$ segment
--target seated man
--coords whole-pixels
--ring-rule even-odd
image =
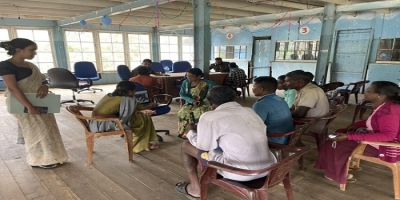
[[[311,83],[310,77],[309,73],[305,72],[302,70],[296,70],[286,74],[285,83],[287,87],[291,89],[296,89],[297,93],[294,103],[291,109],[293,118],[318,118],[326,116],[329,112],[330,109],[328,100],[325,93],[320,87],[316,85]],[[310,127],[318,127],[317,122]]]
[[[276,159],[269,149],[268,142],[265,132],[266,128],[263,122],[255,112],[249,108],[243,107],[234,101],[236,96],[233,90],[226,86],[218,86],[211,89],[206,97],[214,110],[206,112],[200,117],[198,125],[191,124],[191,129],[187,135],[189,141],[182,144],[182,158],[183,164],[189,176],[190,182],[184,182],[176,184],[175,188],[177,192],[185,195],[190,198],[195,198],[200,196],[200,190],[199,179],[197,175],[197,164],[199,160],[203,166],[207,165],[208,161],[214,161],[231,166],[248,170],[258,170],[269,166],[276,163]],[[265,176],[269,173],[251,176],[242,176],[231,173],[219,171],[218,173],[225,178],[238,181],[248,181],[260,178]]]
[[[285,84],[285,75],[281,75],[280,77],[279,75],[277,82],[278,80],[278,85],[277,89],[282,90],[284,90],[284,99],[290,109],[293,105],[293,103],[296,96],[296,90],[294,89],[289,89]]]
[[[158,83],[156,78],[150,76],[150,72],[148,67],[142,66],[140,66],[136,68],[138,73],[138,75],[129,79],[129,81],[140,83],[142,85],[147,89],[148,89],[150,96],[153,97],[153,96],[158,94],[159,90],[159,88]]]
[[[278,83],[276,79],[272,77],[262,76],[258,77],[254,80],[253,91],[254,95],[261,98],[253,105],[253,109],[260,117],[264,122],[267,127],[266,133],[285,133],[289,132],[294,130],[293,122],[290,110],[285,101],[281,98],[275,94],[277,87]],[[277,138],[268,137],[268,141],[275,143],[282,144],[287,144],[290,136],[285,137]]]
[[[218,57],[216,58],[215,59],[215,63],[211,65],[209,69],[210,69],[210,72],[212,68],[213,70],[214,68],[215,72],[229,72],[229,68],[228,64],[223,62],[222,60],[223,59]]]
[[[150,66],[152,62],[152,60],[148,59],[144,59],[142,62],[142,64],[134,69],[133,69],[131,73],[132,73],[132,77],[134,77],[138,75],[138,67],[143,66],[148,68],[150,72],[150,74],[155,74],[157,73],[153,71],[150,67]]]
[[[247,82],[246,83],[247,76],[245,73],[245,71],[237,66],[236,63],[232,62],[233,63],[229,63],[229,68],[231,69],[227,82],[223,84],[232,88],[236,91],[237,95],[240,96],[240,92],[235,90],[238,88],[241,88],[245,86],[246,86]]]

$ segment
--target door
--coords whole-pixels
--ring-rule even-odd
[[[367,66],[372,38],[372,29],[365,29],[363,30],[348,30],[338,31],[336,39],[336,46],[334,55],[334,59],[331,68],[331,82],[341,81],[347,84],[351,82],[357,82],[365,79],[367,68]]]
[[[250,73],[253,77],[258,76],[269,76],[271,75],[270,58],[271,52],[270,54],[271,48],[270,50],[271,44],[271,37],[254,37],[253,44],[252,65],[253,66],[249,66],[249,71]]]

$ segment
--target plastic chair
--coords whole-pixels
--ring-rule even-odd
[[[174,63],[173,64],[172,69],[173,73],[176,73],[185,72],[191,68],[192,68],[191,64],[189,62],[185,61],[179,61]]]
[[[97,81],[101,79],[101,74],[97,72],[97,71],[94,64],[92,62],[82,61],[80,62],[76,62],[74,65],[74,69],[76,78],[80,80],[84,80],[89,79],[92,81]],[[93,91],[94,94],[97,90],[99,91],[103,91],[102,89],[96,88],[92,88],[88,87],[78,91],[78,93],[79,93],[83,91]]]
[[[324,92],[329,92],[327,91],[335,90],[340,87],[344,86],[344,83],[342,82],[332,82],[321,86],[321,90],[322,88]]]
[[[306,147],[300,147],[286,146],[274,144],[269,144],[272,152],[276,155],[278,162],[266,168],[258,170],[250,170],[240,169],[213,161],[209,161],[205,170],[200,179],[201,193],[201,200],[206,200],[208,195],[208,185],[213,184],[223,188],[243,197],[244,199],[253,200],[268,200],[268,189],[283,182],[287,197],[290,200],[294,200],[290,179],[290,170],[297,160],[310,149]],[[257,179],[252,181],[242,182],[226,179],[218,175],[217,170],[225,171],[239,175],[248,176],[261,174],[269,172],[269,175],[263,178]]]
[[[363,100],[361,103],[357,104],[356,108],[355,108],[352,120],[352,123],[354,123],[357,117],[357,115],[359,115],[359,119],[362,120],[363,116],[363,115],[367,110],[368,109],[372,109],[372,103],[369,101]]]
[[[172,71],[173,62],[170,60],[161,60],[160,62],[163,66],[164,67],[168,67],[170,72],[171,71]]]
[[[68,103],[75,103],[78,105],[83,102],[89,102],[93,104],[95,103],[92,100],[76,99],[75,92],[79,92],[78,91],[83,89],[88,88],[92,85],[92,81],[89,79],[83,80],[81,81],[76,78],[69,70],[61,68],[52,68],[48,70],[48,74],[50,81],[50,86],[53,88],[68,89],[72,90],[72,95],[73,99],[71,100],[65,100],[61,101],[61,104]],[[84,81],[87,82],[83,84],[79,84]]]
[[[358,94],[360,93],[360,89],[364,86],[366,85],[364,84],[371,82],[368,80],[364,81],[361,81],[353,83],[348,84],[346,88],[344,89],[337,90],[341,95],[345,97],[345,104],[348,104],[349,98],[351,94],[354,94],[355,96],[355,100],[357,105],[358,103]],[[353,86],[353,87],[351,90],[350,87]]]
[[[121,65],[117,66],[117,72],[122,81],[128,81],[132,76],[131,72],[128,66],[124,65]]]
[[[124,129],[121,123],[118,118],[99,118],[87,117],[82,115],[81,111],[93,111],[94,108],[92,107],[73,106],[69,106],[65,108],[78,119],[77,120],[81,123],[84,128],[86,137],[87,150],[88,158],[88,163],[92,163],[93,158],[94,140],[95,139],[104,136],[117,135],[121,135],[122,133],[125,137],[125,144],[127,145],[128,151],[128,155],[129,161],[133,161],[133,153],[132,134],[131,130],[124,130]],[[119,128],[119,130],[99,133],[95,133],[91,132],[89,127],[88,120],[101,121],[114,121],[117,125]]]
[[[398,158],[400,155],[400,143],[384,142],[374,142],[362,141],[353,151],[347,162],[347,168],[346,176],[347,176],[350,164],[353,158],[356,162],[356,167],[360,167],[360,160],[366,161],[385,166],[391,169],[393,174],[393,182],[395,199],[400,199],[400,161],[392,163],[382,160],[377,157],[371,157],[363,155],[366,145],[379,145],[380,149],[385,146],[386,152],[380,152],[381,154],[384,153],[387,155],[391,155],[394,158]],[[346,188],[346,184],[340,184],[340,189],[344,192]]]
[[[160,63],[156,62],[152,62],[150,66],[150,67],[154,72],[158,72],[163,74],[165,73],[164,66]]]

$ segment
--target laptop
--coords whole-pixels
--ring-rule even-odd
[[[139,103],[143,104],[147,104],[151,103],[150,94],[149,96],[149,91],[146,89],[138,91],[136,91],[135,96],[135,97]],[[158,104],[156,107],[168,106],[168,104]]]

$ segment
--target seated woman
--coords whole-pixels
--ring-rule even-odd
[[[137,69],[138,75],[129,79],[129,81],[140,83],[142,85],[149,91],[150,97],[154,97],[153,96],[158,94],[159,89],[158,88],[158,83],[156,78],[150,76],[150,72],[148,67],[143,66],[139,66]]]
[[[133,152],[138,153],[142,151],[149,151],[158,147],[157,145],[149,142],[158,140],[153,122],[152,123],[151,115],[156,113],[150,109],[155,106],[152,104],[147,107],[137,103],[135,96],[135,83],[128,81],[121,81],[117,86],[113,93],[105,95],[96,105],[92,113],[92,117],[103,118],[119,118],[125,130],[131,130],[133,135]],[[104,132],[114,130],[119,130],[115,122],[109,121],[104,122],[90,121],[89,125],[91,132]]]
[[[357,122],[351,125],[346,129],[336,131],[339,135],[331,141],[327,141],[321,148],[315,168],[321,169],[325,170],[325,177],[340,184],[350,183],[356,181],[350,173],[346,178],[346,169],[348,159],[355,147],[359,144],[357,141],[393,142],[400,142],[400,102],[398,85],[394,83],[386,81],[377,81],[372,83],[365,93],[365,99],[372,102],[372,107],[374,110],[370,117],[364,121]],[[379,153],[382,147],[367,145],[364,152],[364,155],[378,157],[381,159],[386,161],[393,158],[384,154]],[[400,157],[396,157],[395,160],[400,162]]]
[[[186,136],[188,126],[190,123],[190,113],[192,112],[194,113],[195,121],[194,123],[197,123],[201,115],[205,112],[212,110],[206,98],[209,89],[217,85],[212,81],[201,79],[203,73],[200,69],[196,68],[192,68],[187,71],[187,79],[183,81],[180,92],[180,98],[186,102],[182,107],[178,113],[178,137],[185,139],[187,139]]]

